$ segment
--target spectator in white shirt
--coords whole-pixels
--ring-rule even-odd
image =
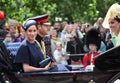
[[[65,51],[62,47],[62,43],[60,42],[56,42],[56,50],[55,50],[53,55],[55,60],[57,61],[55,62],[59,64],[63,64],[67,65],[68,64],[67,61],[68,58],[67,55],[65,55],[66,52]]]

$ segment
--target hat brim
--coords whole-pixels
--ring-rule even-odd
[[[42,24],[49,26],[52,24],[48,22],[47,22]]]
[[[44,14],[44,15],[37,16],[29,18],[27,19],[31,20],[35,20],[37,24],[44,23],[44,22],[48,22],[48,14]]]

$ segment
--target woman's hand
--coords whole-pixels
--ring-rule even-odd
[[[51,63],[50,67],[52,68],[57,64],[53,62],[52,62]]]
[[[48,65],[46,65],[44,69],[47,70],[51,69],[51,66],[52,62],[49,62]]]

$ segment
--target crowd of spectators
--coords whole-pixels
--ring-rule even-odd
[[[47,14],[43,15],[40,15],[40,17],[32,17],[28,19],[30,20],[34,20],[38,23],[37,26],[38,31],[37,32],[38,34],[36,38],[36,39],[39,43],[40,41],[41,49],[44,55],[51,57],[56,63],[72,65],[72,61],[69,57],[68,59],[68,55],[77,54],[86,54],[90,52],[90,51],[86,44],[86,39],[87,41],[86,34],[92,29],[96,29],[99,33],[101,40],[100,47],[97,51],[100,53],[104,52],[109,49],[113,47],[113,43],[111,41],[111,37],[110,30],[102,26],[103,21],[104,19],[100,17],[98,19],[94,24],[89,23],[91,22],[82,23],[80,19],[77,19],[72,22],[65,21],[59,20],[55,20],[53,26],[49,21],[46,22],[46,19],[49,20],[48,19],[48,16]],[[7,33],[3,42],[6,46],[7,48],[9,44],[10,43],[20,43],[24,40],[26,39],[25,31],[23,29],[22,25],[19,24],[19,21],[18,21],[14,19],[10,19],[6,22],[7,24],[7,26],[5,26],[5,31],[6,29]],[[41,21],[37,19],[41,18],[39,19],[45,18],[46,16],[47,18],[45,19],[42,20],[45,21],[45,22],[41,22]],[[80,60],[81,60],[80,62],[83,62],[83,57],[81,57]],[[12,51],[7,51],[10,52]],[[96,41],[95,39],[94,41]],[[83,63],[79,63],[81,64]]]
[[[106,29],[102,26],[103,18],[100,17],[94,24],[92,24],[89,22],[83,23],[78,19],[75,20],[74,23],[69,23],[66,21],[58,21],[56,20],[53,25],[50,25],[50,21],[49,24],[42,24],[42,26],[44,25],[45,27],[41,27],[45,29],[46,29],[46,27],[50,27],[47,29],[47,33],[43,30],[37,31],[42,35],[42,39],[45,43],[46,52],[48,50],[50,51],[46,54],[49,56],[55,59],[56,58],[54,54],[55,54],[55,50],[59,49],[58,48],[58,46],[56,46],[56,43],[59,42],[61,43],[61,46],[64,51],[64,55],[70,54],[74,54],[89,53],[89,51],[86,45],[86,36],[87,32],[93,28],[94,28],[99,31],[101,38],[101,45],[99,50],[97,50],[101,53],[113,47],[113,45],[110,39],[111,39],[111,37],[109,29]],[[13,19],[11,19],[7,21],[8,25],[8,26],[5,27],[8,33],[7,33],[3,42],[4,42],[7,47],[7,43],[11,43],[22,42],[25,38],[24,30],[22,29],[22,25],[19,24],[19,22]],[[70,62],[68,58],[66,63],[71,64],[71,60]],[[45,32],[46,34],[44,34]]]

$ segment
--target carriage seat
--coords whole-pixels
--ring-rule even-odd
[[[16,56],[18,50],[20,46],[21,42],[16,42],[12,43],[8,43],[6,46],[6,47],[8,51],[10,56]]]

